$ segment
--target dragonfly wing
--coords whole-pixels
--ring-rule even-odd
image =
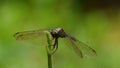
[[[78,53],[78,57],[79,55],[82,59],[83,58],[83,54],[81,50],[75,45],[73,41],[71,41],[72,45],[71,46],[77,55]]]
[[[49,30],[31,30],[33,31],[28,31],[18,32],[15,34],[14,35],[15,39],[18,40],[27,42],[31,43],[31,41],[34,45],[34,43],[37,44],[35,43],[39,44],[44,43],[46,44],[47,40],[46,39],[46,32],[50,33]]]
[[[41,36],[44,32],[45,31],[37,30],[31,30],[33,31],[28,31],[18,32],[13,35],[14,36],[16,40],[24,40],[31,39]]]
[[[81,57],[91,57],[96,56],[96,51],[92,48],[86,44],[80,41],[69,35],[67,35],[67,36],[71,42],[72,44],[72,46],[75,52]]]

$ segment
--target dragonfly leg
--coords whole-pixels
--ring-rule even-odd
[[[55,38],[55,40],[52,51],[51,50],[51,54],[53,54],[57,51],[58,47],[58,38]]]

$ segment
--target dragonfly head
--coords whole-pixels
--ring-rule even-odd
[[[54,37],[52,38],[57,38],[61,37],[62,38],[66,37],[66,34],[62,28],[56,28],[51,30],[51,35]]]

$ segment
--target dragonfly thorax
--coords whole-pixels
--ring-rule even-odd
[[[62,38],[66,37],[66,34],[62,28],[56,28],[51,30],[51,34],[53,38],[57,38],[61,37]]]

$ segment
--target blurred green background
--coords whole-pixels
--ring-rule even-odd
[[[64,28],[64,30],[70,34],[71,34],[81,41],[83,41],[96,50],[97,54],[97,56],[93,58],[89,59],[86,58],[82,59],[77,56],[68,46],[63,43],[61,38],[59,44],[59,48],[53,57],[53,68],[120,68],[120,8],[120,2],[116,0],[0,0],[0,68],[47,68],[46,50],[44,46],[41,46],[22,44],[14,39],[13,36],[14,33],[21,31],[50,28],[56,27],[60,27]]]

